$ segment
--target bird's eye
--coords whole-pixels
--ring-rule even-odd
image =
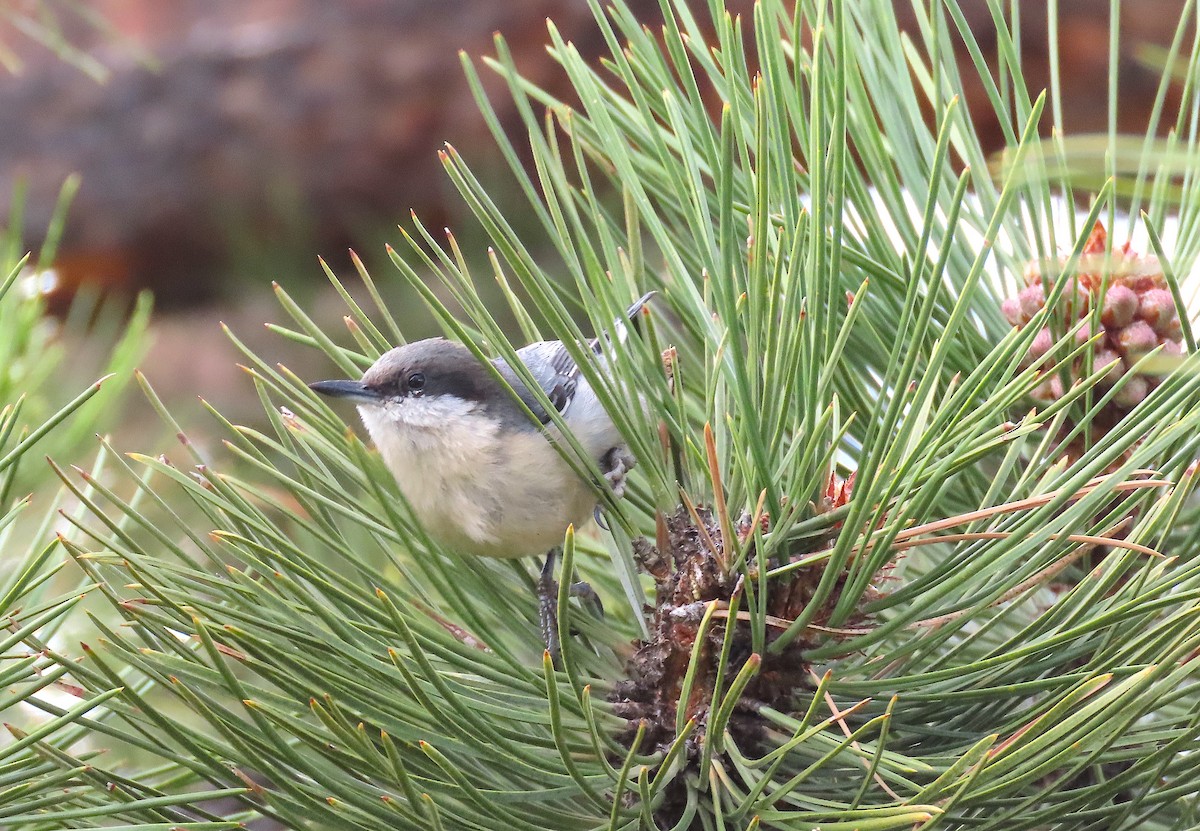
[[[426,382],[424,374],[419,372],[411,374],[407,380],[408,389],[415,394],[420,394],[424,387]]]

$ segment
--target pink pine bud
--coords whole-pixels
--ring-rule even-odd
[[[1170,337],[1172,332],[1182,333],[1176,310],[1173,308],[1164,314],[1160,315],[1158,319],[1153,325],[1155,330],[1158,334]]]
[[[1144,400],[1149,391],[1149,385],[1145,377],[1135,375],[1130,377],[1114,397],[1114,402],[1124,407],[1132,407]]]
[[[1096,352],[1093,359],[1093,370],[1099,370],[1106,366],[1110,367],[1107,373],[1101,377],[1099,383],[1110,386],[1116,383],[1125,372],[1125,367],[1119,355],[1114,351],[1107,349],[1103,349]]]
[[[1076,330],[1075,337],[1076,345],[1082,345],[1089,341],[1096,333],[1095,331],[1089,323]]]
[[[1042,328],[1035,337],[1031,345],[1027,354],[1027,361],[1031,364],[1036,362],[1044,356],[1050,349],[1054,342],[1053,336],[1049,328]]]
[[[1160,332],[1165,330],[1171,317],[1175,315],[1175,306],[1174,299],[1170,291],[1165,289],[1153,289],[1144,293],[1140,298],[1139,311],[1139,316],[1153,327]]]
[[[1161,272],[1152,269],[1148,270],[1142,269],[1137,273],[1128,278],[1126,282],[1136,292],[1140,294],[1153,290],[1166,288],[1166,282]]]
[[[1045,293],[1042,285],[1040,283],[1029,286],[1021,291],[1018,296],[1021,309],[1025,320],[1027,320],[1040,311],[1045,302]]]
[[[1184,355],[1182,346],[1178,341],[1168,340],[1162,344],[1162,354],[1167,356],[1176,357]]]
[[[1031,390],[1030,395],[1035,401],[1046,403],[1051,403],[1061,398],[1063,394],[1063,387],[1061,379],[1056,376],[1042,382]]]
[[[1059,310],[1070,320],[1081,316],[1089,308],[1091,295],[1080,283],[1075,277],[1066,279],[1059,303]]]
[[[1148,352],[1156,346],[1158,342],[1156,334],[1151,326],[1143,321],[1137,320],[1121,330],[1119,337],[1119,347],[1126,355],[1137,356]]]
[[[1174,342],[1179,343],[1182,339],[1183,334],[1182,325],[1178,315],[1174,315],[1169,321],[1163,333],[1164,338]]]
[[[1010,297],[1001,303],[1001,311],[1008,322],[1014,327],[1018,327],[1029,320],[1023,316],[1020,299],[1017,297]]]
[[[1123,285],[1113,285],[1108,288],[1105,296],[1101,319],[1106,326],[1119,328],[1129,325],[1138,309],[1138,300],[1136,294],[1130,289]]]

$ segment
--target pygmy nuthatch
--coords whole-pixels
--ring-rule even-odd
[[[553,655],[558,652],[554,617],[557,589],[553,580],[554,560],[567,526],[584,524],[598,504],[595,488],[580,477],[551,443],[559,431],[544,408],[504,359],[491,361],[504,383],[464,345],[438,337],[398,346],[381,356],[359,380],[320,381],[309,385],[315,392],[355,402],[370,436],[422,526],[434,539],[456,550],[489,557],[512,557],[548,553],[539,584],[543,633]],[[516,352],[584,451],[594,459],[618,498],[623,492],[625,475],[634,463],[609,415],[561,341],[543,341],[527,345]],[[632,322],[651,296],[650,292],[626,311]],[[619,343],[628,327],[622,320],[614,332]],[[601,350],[598,339],[589,344],[599,360]],[[541,424],[529,418],[527,407]]]

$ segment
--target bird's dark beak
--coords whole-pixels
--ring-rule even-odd
[[[357,404],[377,404],[384,398],[379,391],[359,381],[341,380],[330,380],[310,383],[309,388],[318,393],[330,397],[348,399]]]

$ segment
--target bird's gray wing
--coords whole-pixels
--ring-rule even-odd
[[[542,341],[530,344],[517,350],[516,354],[527,367],[553,406],[561,415],[574,398],[581,379],[581,371],[561,341]],[[494,363],[521,399],[542,424],[549,424],[552,419],[506,361],[498,357]],[[628,330],[627,324],[636,326],[638,314],[646,303],[654,296],[656,292],[650,292],[640,298],[627,309],[625,321],[616,321],[614,328],[618,343],[624,340]],[[591,339],[586,344],[595,354],[600,355],[602,351],[599,339]]]
[[[560,413],[564,412],[574,398],[580,379],[580,370],[561,341],[544,341],[530,344],[518,350],[516,354],[526,366],[554,408]],[[534,395],[519,378],[506,361],[498,358],[493,362],[513,387],[518,396],[543,424],[551,423],[551,418]],[[588,345],[596,349],[596,341],[591,341]]]

